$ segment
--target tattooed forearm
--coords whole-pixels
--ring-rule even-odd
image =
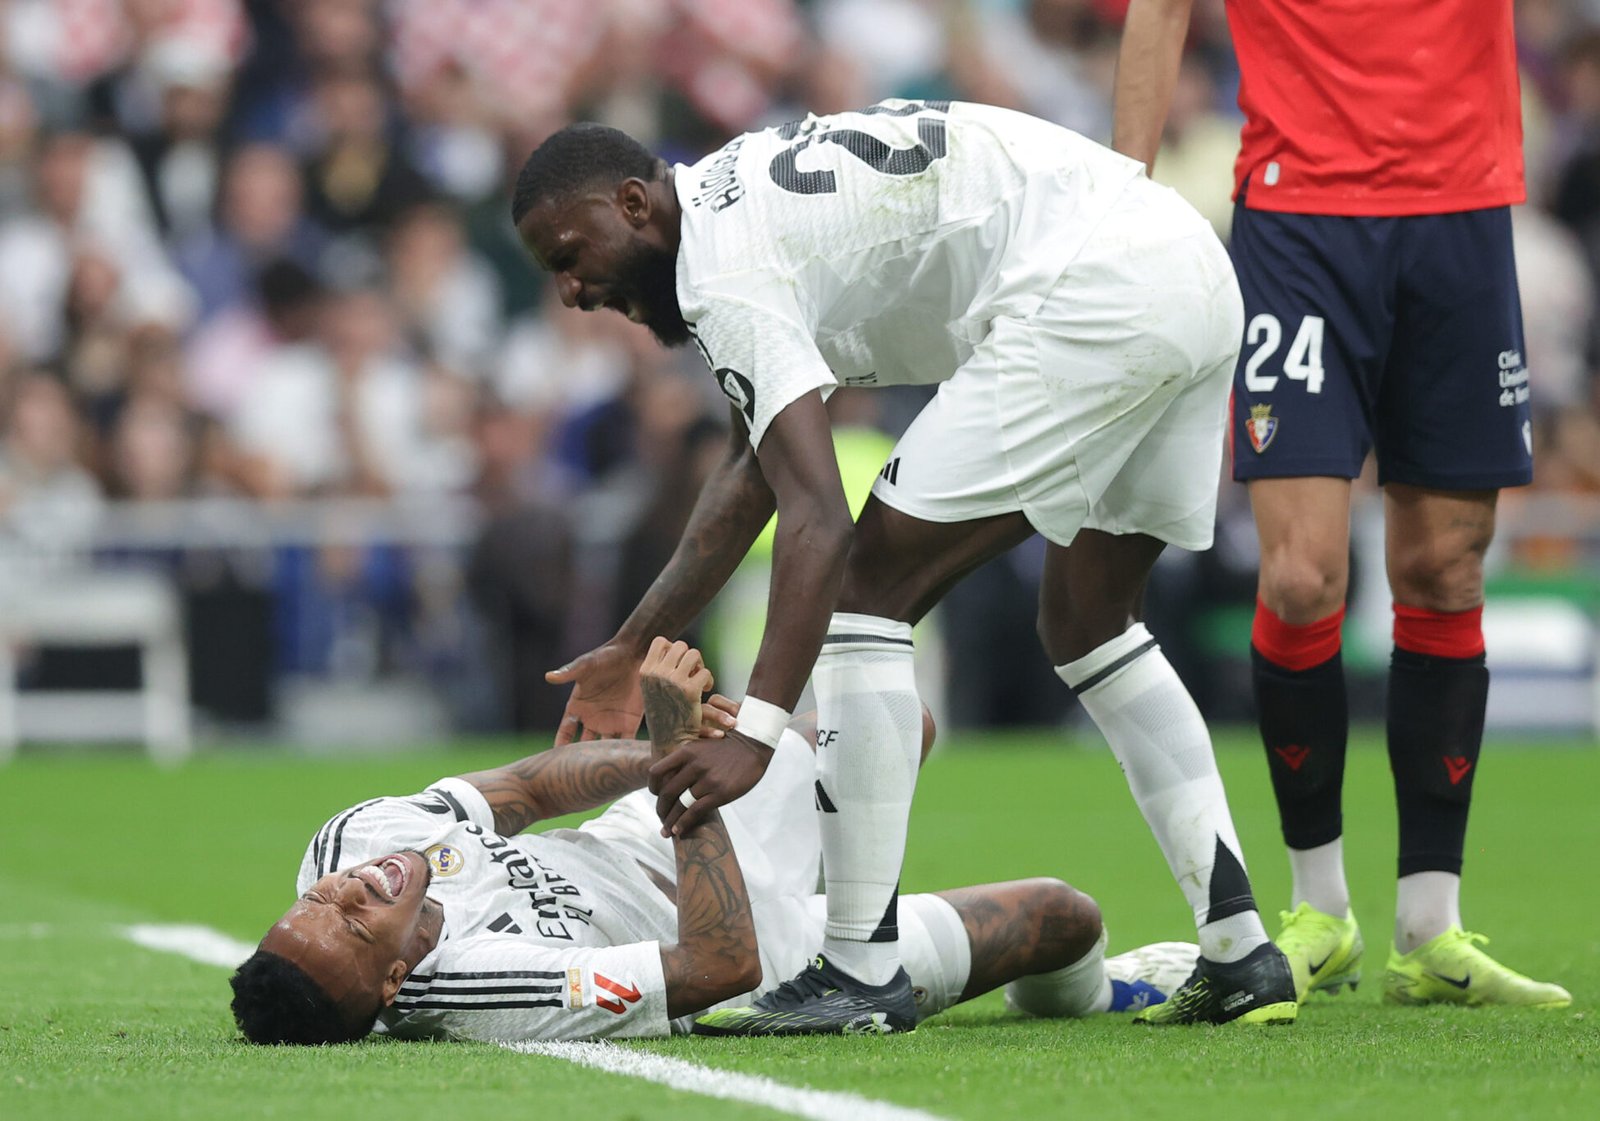
[[[755,988],[761,976],[755,931],[746,887],[730,839],[719,815],[713,813],[689,838],[676,840],[677,869],[678,940],[662,950],[669,1016],[676,1017],[699,1011],[715,1003]]]
[[[700,702],[698,697],[690,696],[673,682],[646,674],[641,676],[640,684],[644,702],[646,725],[651,738],[653,752],[657,758],[665,756],[686,739],[694,737],[700,724]]]
[[[650,745],[642,741],[593,741],[551,749],[502,768],[461,776],[480,790],[493,811],[496,831],[507,836],[521,832],[536,821],[587,810],[605,804],[645,785],[651,756]]]
[[[630,639],[643,648],[655,635],[676,635],[682,632],[722,588],[776,509],[776,501],[738,422],[731,433],[729,453],[704,484],[684,533],[668,564],[620,629],[619,636]]]

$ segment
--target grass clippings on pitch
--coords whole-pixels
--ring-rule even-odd
[[[236,1041],[227,1010],[226,970],[138,948],[115,933],[131,922],[197,922],[252,941],[287,903],[304,841],[332,811],[376,793],[407,793],[444,774],[475,770],[512,756],[516,744],[480,745],[389,758],[315,759],[266,752],[205,755],[178,771],[161,771],[132,755],[28,752],[0,778],[0,1119],[22,1121],[88,1118],[290,1118],[301,1121],[412,1117],[774,1118],[780,1114],[486,1046],[380,1042],[319,1050],[257,1049]],[[1600,845],[1600,752],[1592,745],[1493,744],[1485,753],[1469,841],[1465,903],[1468,925],[1494,936],[1491,951],[1524,971],[1566,983],[1577,999],[1564,1013],[1391,1008],[1378,1002],[1392,912],[1394,821],[1385,756],[1369,738],[1352,750],[1346,801],[1346,847],[1357,910],[1369,947],[1360,991],[1313,1002],[1293,1029],[1147,1030],[1113,1018],[1056,1023],[1009,1018],[994,995],[949,1013],[908,1037],[873,1040],[674,1040],[629,1046],[791,1084],[860,1094],[954,1119],[1105,1117],[1493,1118],[1589,1117],[1600,1086],[1600,910],[1593,901],[1591,860]],[[1099,898],[1116,948],[1189,934],[1190,917],[1107,752],[1041,737],[970,739],[935,757],[921,780],[905,876],[907,891],[1046,873],[1066,877]],[[1264,766],[1248,735],[1224,738],[1219,754],[1258,894],[1270,910],[1287,896],[1287,876]]]

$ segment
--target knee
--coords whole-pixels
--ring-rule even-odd
[[[1057,948],[1066,962],[1076,961],[1091,950],[1103,931],[1103,918],[1097,903],[1092,897],[1059,879],[1048,877],[1039,877],[1025,882],[1027,905],[1033,928],[1045,932],[1055,932],[1061,943]]]
[[[912,615],[914,604],[921,594],[918,572],[914,569],[891,568],[883,563],[882,554],[854,546],[850,550],[835,610],[914,622]]]
[[[1451,534],[1416,538],[1394,547],[1390,558],[1389,577],[1395,601],[1440,614],[1470,610],[1483,602],[1483,560],[1490,542],[1490,532]]]
[[[1124,633],[1134,619],[1131,604],[1106,600],[1092,606],[1072,603],[1064,609],[1040,610],[1036,622],[1036,633],[1052,664],[1058,667],[1078,660]]]
[[[1287,547],[1262,556],[1258,588],[1259,597],[1275,615],[1291,625],[1305,625],[1326,617],[1339,609],[1345,602],[1348,580],[1348,556],[1342,552],[1335,554]]]

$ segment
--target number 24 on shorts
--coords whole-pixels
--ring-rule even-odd
[[[1307,393],[1320,394],[1324,377],[1322,354],[1325,326],[1324,317],[1309,315],[1303,317],[1283,362],[1283,375],[1292,380],[1305,382]],[[1245,364],[1245,383],[1247,390],[1253,393],[1269,393],[1277,386],[1278,375],[1262,373],[1261,369],[1279,350],[1283,336],[1283,328],[1277,316],[1262,312],[1252,318],[1246,330],[1246,345],[1257,347]]]

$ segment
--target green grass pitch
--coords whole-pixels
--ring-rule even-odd
[[[290,1118],[302,1120],[421,1117],[775,1118],[780,1114],[486,1046],[373,1043],[322,1050],[258,1049],[236,1042],[226,1007],[225,970],[138,948],[114,935],[117,923],[199,922],[252,941],[287,903],[298,858],[309,835],[329,813],[375,793],[407,793],[444,774],[475,770],[520,753],[519,745],[499,742],[402,755],[312,759],[272,751],[215,753],[171,773],[130,754],[28,752],[0,775],[0,1117],[10,1121],[92,1118]],[[1493,744],[1486,750],[1470,834],[1464,905],[1469,926],[1494,936],[1491,952],[1524,971],[1566,983],[1577,1000],[1563,1013],[1390,1008],[1377,1002],[1392,913],[1394,822],[1385,757],[1368,736],[1352,749],[1346,795],[1346,847],[1357,910],[1370,946],[1361,991],[1311,1003],[1293,1028],[1147,1031],[1116,1017],[1069,1023],[1009,1019],[995,995],[951,1012],[908,1037],[873,1040],[671,1041],[632,1045],[793,1085],[850,1091],[954,1119],[1104,1117],[1496,1118],[1594,1117],[1600,1085],[1600,924],[1594,865],[1600,846],[1600,753],[1593,744]],[[1116,948],[1191,934],[1190,917],[1105,750],[1037,736],[967,738],[931,760],[919,790],[904,881],[907,891],[1038,874],[1060,875],[1097,896]],[[1219,736],[1219,756],[1259,897],[1269,913],[1286,900],[1287,879],[1264,765],[1248,734]]]

